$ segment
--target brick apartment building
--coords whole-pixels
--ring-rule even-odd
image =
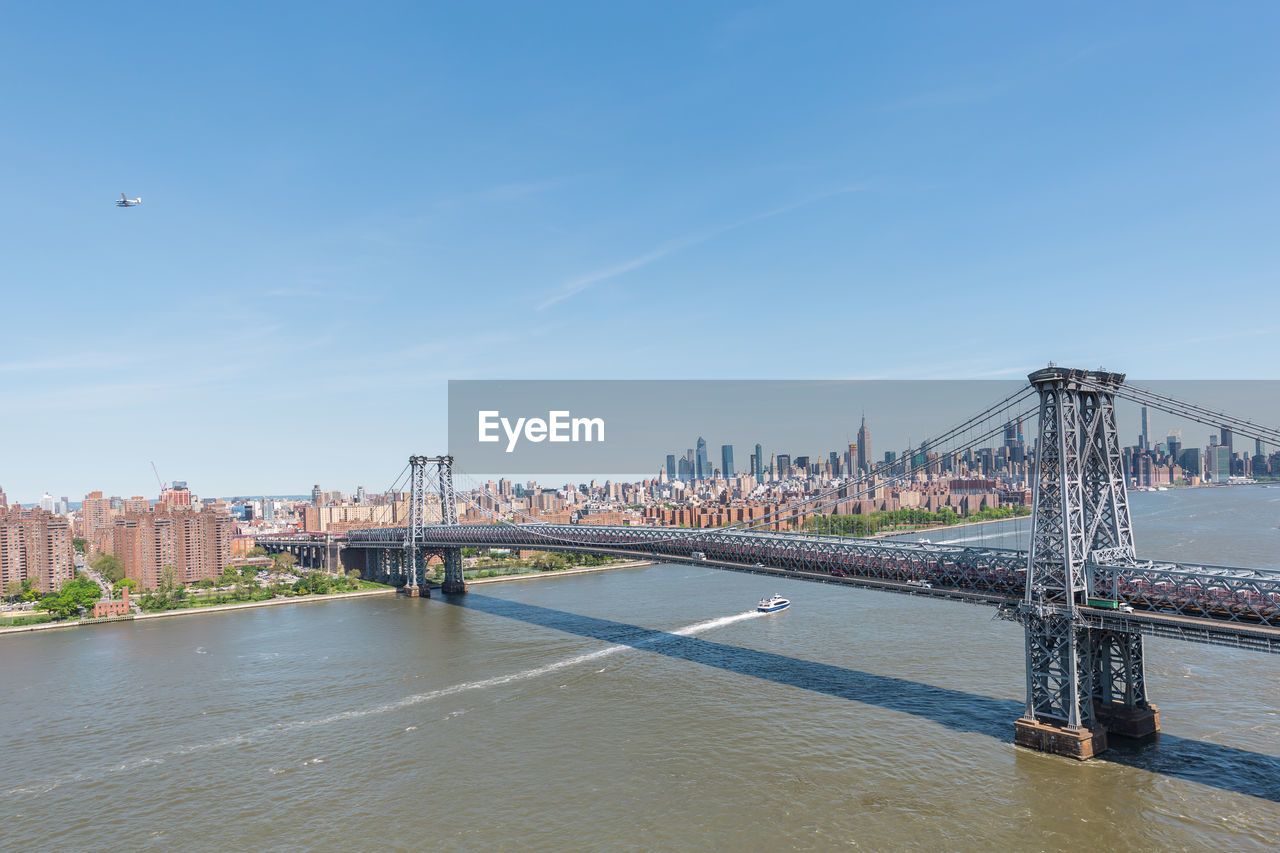
[[[232,560],[232,517],[226,513],[210,511],[196,511],[179,504],[160,502],[149,512],[121,513],[112,521],[109,551],[122,560],[125,576],[136,579],[142,589],[154,589],[160,585],[163,567],[173,566],[177,583],[191,583],[204,579],[217,577]]]
[[[23,509],[19,506],[8,507],[0,502],[0,591],[11,583],[30,579],[39,592],[53,592],[75,575],[71,525],[67,519],[42,509]]]

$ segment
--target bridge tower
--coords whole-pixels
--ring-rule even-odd
[[[414,455],[409,458],[410,472],[410,492],[409,511],[405,531],[404,552],[406,560],[406,583],[404,591],[411,595],[417,595],[428,590],[422,583],[426,551],[419,546],[422,536],[422,528],[426,522],[426,505],[425,494],[427,457]]]
[[[423,539],[422,529],[426,522],[426,509],[427,465],[435,465],[441,509],[441,524],[458,525],[458,514],[452,472],[453,456],[410,456],[410,503],[404,543],[407,571],[407,591],[411,594],[426,594],[427,588],[423,582],[428,552],[421,543]],[[445,571],[441,589],[446,594],[466,593],[460,548],[437,549],[443,559]]]
[[[1147,702],[1143,665],[1143,641],[1139,633],[1093,627],[1079,610],[1092,598],[1114,599],[1114,590],[1094,590],[1093,564],[1121,565],[1136,561],[1115,413],[1115,390],[1125,379],[1123,374],[1049,367],[1028,376],[1040,397],[1040,421],[1031,540],[1024,597],[1019,614],[1025,630],[1027,693],[1025,713],[1015,724],[1016,744],[1083,760],[1107,749],[1107,732],[1140,737],[1158,731],[1158,710]]]
[[[441,506],[441,523],[445,525],[455,525],[459,524],[452,472],[453,456],[446,455],[437,458],[438,472],[438,482]],[[446,594],[460,594],[466,592],[460,548],[443,548],[442,555],[445,571],[441,590]]]

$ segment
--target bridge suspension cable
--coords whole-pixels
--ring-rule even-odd
[[[378,507],[372,515],[370,521],[374,524],[383,524],[390,525],[394,523],[394,510],[395,494],[403,485],[407,485],[410,472],[410,467],[407,463],[388,488],[382,492],[384,502],[382,506]],[[385,521],[379,522],[378,515],[385,515]]]
[[[1280,447],[1280,429],[1218,411],[1137,386],[1125,383],[1110,389],[1116,396],[1209,426],[1228,429],[1234,434],[1259,440]]]

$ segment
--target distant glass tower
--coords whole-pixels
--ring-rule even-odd
[[[707,442],[701,435],[697,440],[696,446],[695,467],[695,477],[700,480],[705,479],[710,476],[710,468],[707,451]]]
[[[1231,453],[1228,445],[1221,443],[1211,448],[1210,460],[1212,465],[1211,473],[1215,483],[1225,483],[1231,474]]]
[[[677,479],[676,458],[674,454],[668,454],[666,457],[666,470],[669,481]]]
[[[1145,406],[1141,406],[1141,429],[1139,445],[1143,450],[1149,449],[1148,408]]]
[[[721,449],[722,461],[722,475],[726,480],[735,476],[735,470],[733,456],[733,449],[732,445],[723,445]]]
[[[753,472],[758,482],[764,482],[764,469],[763,452],[761,444],[757,443],[755,446],[755,471]]]

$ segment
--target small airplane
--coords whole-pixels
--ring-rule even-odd
[[[121,207],[130,207],[139,205],[143,202],[140,197],[136,198],[132,200],[128,199],[123,192],[120,199],[115,202],[116,206]]]

